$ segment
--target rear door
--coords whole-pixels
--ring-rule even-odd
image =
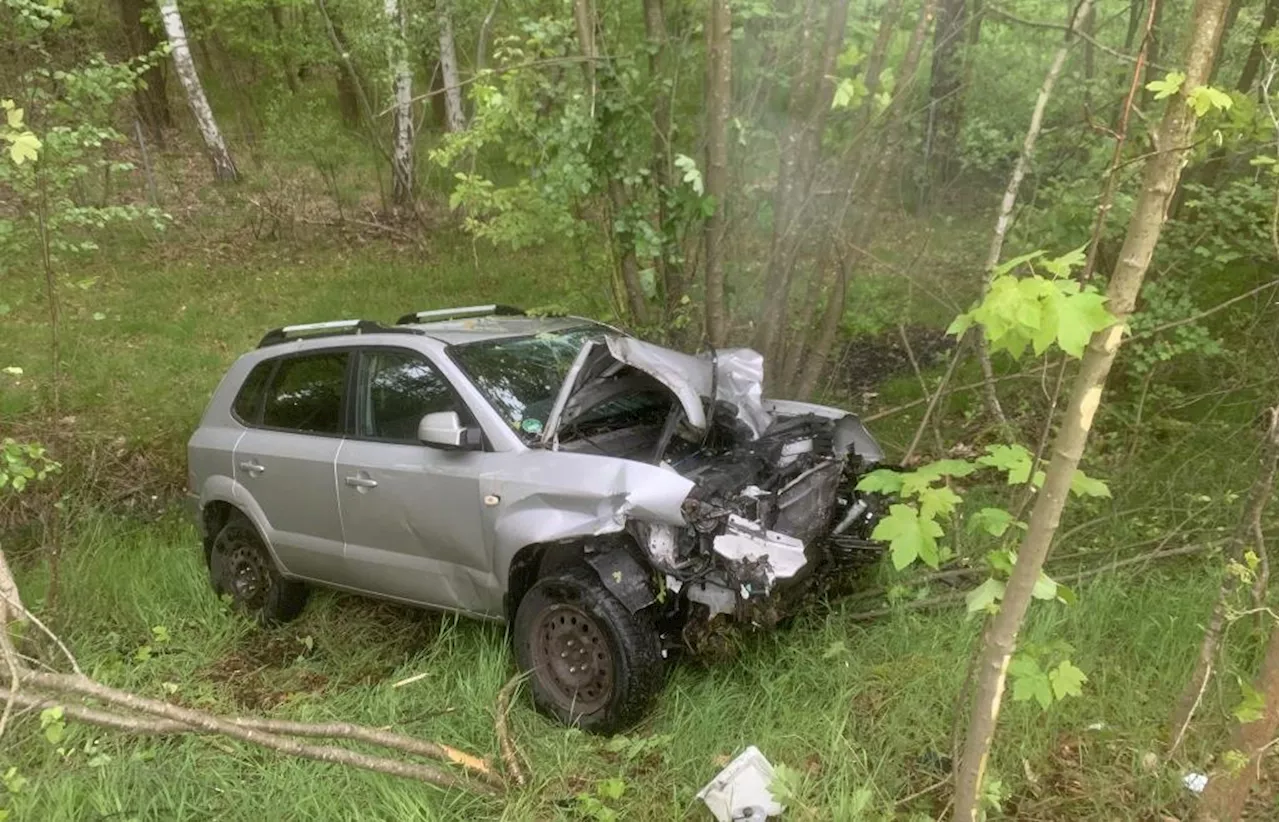
[[[237,414],[248,427],[235,448],[233,464],[238,494],[243,492],[260,512],[266,537],[284,569],[290,574],[321,581],[339,581],[343,568],[343,540],[335,478],[335,462],[343,437],[348,363],[352,355],[346,350],[324,349],[275,359],[257,407],[237,408]]]
[[[368,348],[357,351],[353,383],[350,437],[343,443],[337,459],[337,486],[346,544],[346,586],[415,603],[479,613],[500,613],[501,594],[497,587],[482,528],[480,476],[494,455],[481,450],[449,450],[423,445],[417,438],[418,421],[429,412],[456,411],[465,425],[476,425],[469,409],[425,355],[405,348]]]

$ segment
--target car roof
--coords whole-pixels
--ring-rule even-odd
[[[604,324],[584,318],[568,316],[556,317],[506,316],[497,315],[454,319],[425,323],[407,323],[397,327],[411,329],[448,345],[456,345],[500,339],[531,336],[541,333],[554,332],[591,325],[607,328]]]

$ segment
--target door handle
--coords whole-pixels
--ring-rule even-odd
[[[252,476],[258,476],[265,472],[266,468],[255,460],[248,460],[239,463],[239,467],[248,473]]]
[[[378,487],[378,482],[372,479],[356,476],[349,476],[345,478],[345,483],[349,486],[362,489],[369,489]]]

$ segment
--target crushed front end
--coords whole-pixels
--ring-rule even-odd
[[[695,450],[664,463],[696,484],[681,506],[685,528],[636,522],[628,526],[661,577],[661,605],[671,625],[679,627],[680,643],[697,652],[717,645],[725,632],[744,627],[767,628],[794,610],[808,593],[823,589],[877,558],[881,547],[869,539],[879,513],[877,499],[853,490],[858,478],[883,456],[857,417],[821,407],[819,413],[803,412],[777,418],[759,437],[752,438],[720,414],[715,415],[710,436]]]

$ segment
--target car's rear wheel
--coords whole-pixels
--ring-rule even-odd
[[[256,529],[242,514],[231,515],[215,537],[209,555],[209,573],[214,590],[221,596],[228,596],[237,609],[266,627],[290,621],[301,613],[307,599],[307,589],[304,584],[286,579],[280,573]]]
[[[537,581],[519,603],[513,629],[517,660],[521,669],[530,673],[530,684],[536,708],[558,720],[597,733],[612,733],[632,725],[644,716],[662,686],[663,666],[659,636],[646,612],[632,613],[606,589],[592,569],[571,565]]]

